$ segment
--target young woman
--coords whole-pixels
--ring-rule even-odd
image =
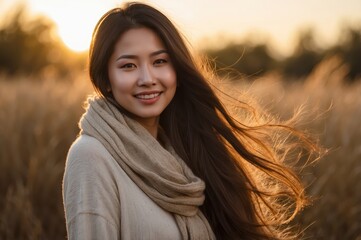
[[[209,82],[208,75],[194,59],[175,26],[159,11],[147,5],[139,3],[129,3],[124,7],[110,10],[100,20],[95,29],[91,45],[89,71],[97,96],[88,99],[88,107],[80,122],[81,133],[69,151],[64,178],[64,200],[68,235],[69,239],[279,239],[292,236],[281,226],[288,222],[305,204],[304,190],[298,178],[284,162],[288,147],[276,148],[268,132],[272,128],[293,131],[290,127],[273,124],[265,124],[258,126],[248,126],[229,114]]]

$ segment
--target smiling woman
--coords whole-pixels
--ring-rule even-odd
[[[129,3],[121,7],[111,9],[102,16],[95,27],[89,54],[89,75],[97,95],[89,98],[87,108],[79,124],[81,132],[69,151],[64,176],[63,192],[67,229],[69,239],[187,239],[203,239],[207,240],[222,239],[291,239],[292,234],[283,228],[304,205],[307,199],[299,178],[287,163],[298,159],[286,154],[299,150],[298,145],[286,141],[290,134],[312,145],[304,135],[272,119],[263,124],[256,116],[253,123],[248,125],[246,120],[230,114],[217,94],[218,90],[211,83],[214,75],[202,68],[206,63],[198,62],[173,23],[162,13],[151,6],[139,3]],[[245,105],[235,99],[235,108],[240,109]]]

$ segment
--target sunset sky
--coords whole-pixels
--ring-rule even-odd
[[[188,0],[149,0],[144,2],[152,4],[170,17],[194,45],[199,47],[209,44],[221,46],[229,38],[241,39],[247,36],[252,36],[252,41],[268,40],[277,49],[285,54],[290,52],[296,38],[296,33],[311,26],[317,34],[316,36],[320,44],[326,45],[335,43],[343,24],[357,26],[361,26],[361,0],[304,0],[300,1],[280,0]],[[31,14],[45,14],[56,22],[59,33],[65,43],[74,50],[86,50],[89,45],[91,33],[97,21],[105,11],[120,4],[124,1],[106,0],[0,0],[0,16],[4,16],[7,10],[19,2],[25,2]]]

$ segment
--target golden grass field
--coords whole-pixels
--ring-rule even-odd
[[[0,235],[0,239],[64,239],[66,234],[61,192],[61,184],[66,155],[70,145],[78,133],[77,123],[83,111],[83,102],[92,89],[85,76],[80,75],[77,79],[59,81],[46,79],[40,80],[0,78]],[[252,83],[238,82],[237,87],[258,99],[260,104],[283,119],[290,118],[296,109],[303,105],[304,114],[300,126],[318,137],[322,146],[328,149],[328,153],[321,160],[304,170],[302,177],[308,187],[307,191],[314,199],[312,205],[304,210],[295,220],[305,228],[304,239],[361,239],[361,79],[352,85],[343,83],[348,69],[336,58],[332,58],[322,62],[305,80],[291,83],[282,81],[282,76],[270,73]]]

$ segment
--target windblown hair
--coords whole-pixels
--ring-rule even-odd
[[[170,104],[160,116],[160,124],[168,136],[174,148],[178,154],[188,165],[196,175],[206,182],[205,203],[200,208],[208,220],[215,234],[218,239],[285,239],[294,237],[284,225],[289,223],[296,214],[300,211],[307,201],[301,182],[291,167],[286,161],[293,151],[299,149],[292,145],[286,145],[288,136],[293,136],[312,147],[305,136],[287,125],[282,125],[272,120],[257,124],[245,124],[240,116],[237,120],[225,107],[216,93],[217,89],[209,82],[208,75],[190,52],[181,35],[176,28],[167,17],[157,10],[147,5],[139,3],[128,3],[124,7],[112,9],[103,16],[96,26],[93,36],[90,51],[89,71],[91,80],[98,94],[114,102],[114,98],[108,90],[110,85],[107,66],[117,40],[128,30],[143,27],[153,30],[163,42],[169,54],[177,76],[178,87],[174,97]],[[274,139],[276,135],[281,136],[281,142]],[[241,106],[246,106],[241,102],[237,102]]]

